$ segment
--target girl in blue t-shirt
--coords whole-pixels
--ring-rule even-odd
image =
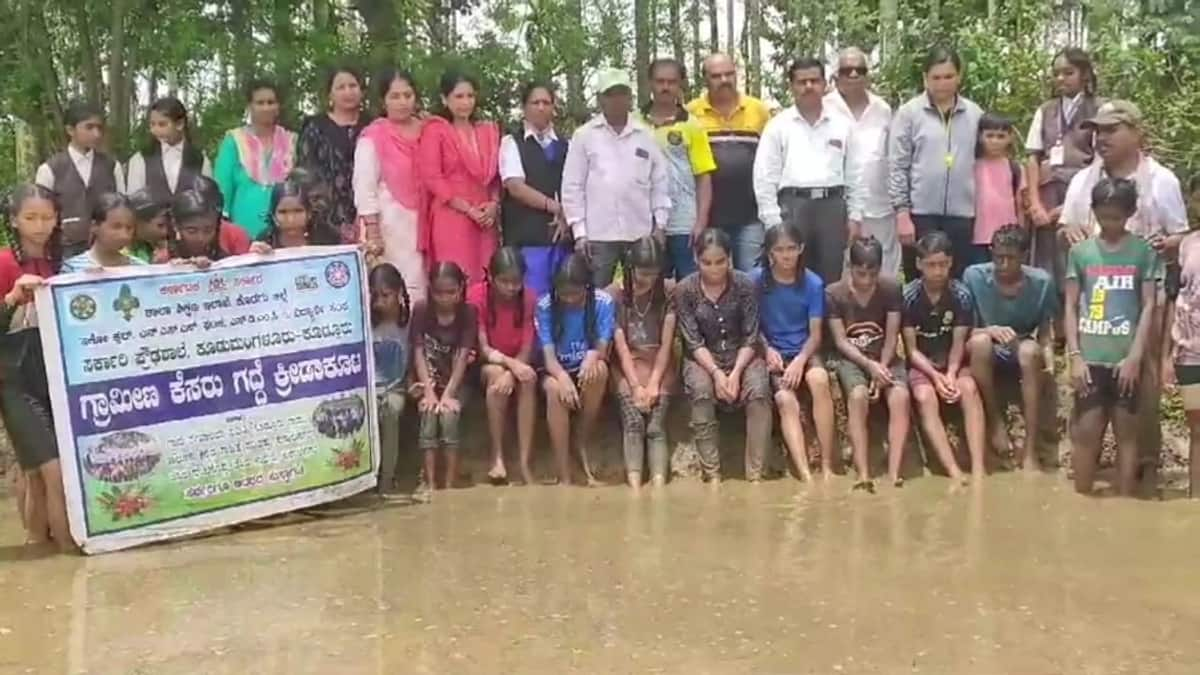
[[[578,449],[588,485],[596,483],[590,467],[586,445],[592,434],[608,381],[607,353],[614,334],[615,308],[611,295],[592,286],[590,265],[584,256],[573,254],[567,258],[554,276],[551,292],[539,299],[535,323],[545,362],[543,386],[547,395],[547,418],[559,483],[570,483],[569,452],[571,412],[581,412]]]
[[[786,222],[767,231],[760,267],[754,273],[760,304],[760,330],[783,438],[800,477],[807,481],[812,479],[800,411],[799,392],[806,385],[812,396],[813,420],[819,441],[822,471],[827,478],[832,476],[835,430],[834,411],[829,378],[818,353],[821,343],[824,313],[824,283],[819,275],[807,269],[804,262],[805,240],[798,225]]]

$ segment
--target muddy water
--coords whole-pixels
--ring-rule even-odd
[[[873,496],[848,493],[845,479],[807,489],[787,480],[754,486],[730,481],[717,490],[685,481],[635,499],[623,488],[477,488],[438,494],[431,505],[392,504],[92,558],[36,558],[18,546],[18,528],[10,516],[0,522],[0,673],[496,673],[1200,673],[1200,509],[1187,501],[1147,502],[1078,499],[1058,477],[991,477],[980,491],[948,496],[944,479],[928,478]]]

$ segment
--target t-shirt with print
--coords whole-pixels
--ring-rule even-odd
[[[1176,363],[1183,365],[1200,366],[1200,229],[1187,235],[1182,241],[1179,251],[1179,262],[1181,273],[1179,294],[1176,301],[1172,335],[1176,348]]]
[[[534,344],[534,318],[536,301],[533,294],[528,288],[524,289],[523,301],[521,306],[514,303],[493,302],[490,308],[487,295],[488,285],[484,282],[477,282],[468,289],[467,301],[475,307],[478,319],[485,332],[490,347],[509,357],[517,356],[525,344]]]
[[[1042,323],[1049,321],[1058,315],[1059,304],[1053,280],[1046,271],[1026,265],[1022,266],[1023,283],[1015,296],[1010,297],[1002,294],[995,280],[994,262],[971,265],[964,272],[962,280],[971,293],[974,303],[976,326],[1005,326],[1013,329],[1021,339],[1032,338]]]
[[[867,358],[877,361],[881,360],[888,314],[902,312],[901,290],[897,281],[887,278],[880,278],[875,292],[865,306],[861,305],[855,298],[848,280],[839,281],[827,287],[826,309],[829,319],[840,319],[844,322],[847,339]]]
[[[644,117],[644,123],[654,131],[655,138],[666,156],[669,171],[671,210],[665,230],[667,234],[687,234],[691,232],[696,222],[697,211],[696,176],[713,173],[717,168],[707,133],[691,118],[685,109],[680,108],[672,122],[656,126],[648,112]]]
[[[1069,252],[1066,278],[1078,281],[1080,288],[1078,312],[1079,348],[1084,361],[1090,364],[1115,366],[1130,353],[1141,311],[1141,284],[1162,278],[1157,255],[1145,241],[1135,236],[1127,236],[1117,250],[1108,250],[1098,238],[1093,237],[1074,246]]]
[[[778,351],[784,359],[791,360],[798,355],[809,338],[810,319],[825,317],[825,288],[822,278],[810,270],[804,269],[803,283],[782,284],[774,280],[769,270],[757,268],[750,275],[758,290],[760,313],[759,321],[762,334],[768,346]]]
[[[442,325],[437,319],[434,311],[423,302],[414,304],[410,326],[413,348],[423,348],[427,368],[432,382],[439,389],[445,387],[451,376],[455,356],[458,349],[474,349],[476,344],[477,328],[477,315],[474,307],[467,303],[462,304],[454,321],[449,325]]]
[[[558,363],[569,373],[573,374],[578,371],[587,352],[598,345],[588,340],[588,333],[585,322],[586,307],[560,307],[558,311],[558,328],[556,332],[555,315],[550,293],[539,298],[536,315],[536,328],[541,347],[553,346]],[[615,326],[615,301],[606,291],[595,290],[593,304],[595,335],[596,342],[612,342]]]
[[[372,327],[376,394],[381,395],[402,389],[407,369],[408,341],[408,326],[400,326],[391,322],[384,322]]]
[[[941,372],[947,368],[955,328],[972,326],[974,319],[973,301],[970,292],[962,282],[951,279],[948,286],[943,290],[936,302],[931,300],[921,280],[914,280],[905,286],[903,292],[904,307],[902,317],[902,327],[914,329],[916,337],[916,348]]]

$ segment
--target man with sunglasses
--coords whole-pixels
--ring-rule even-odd
[[[889,104],[870,90],[871,82],[867,55],[855,46],[840,51],[835,79],[836,89],[825,96],[824,107],[848,117],[853,127],[855,159],[861,173],[862,214],[851,214],[851,218],[862,222],[862,236],[872,235],[882,244],[884,253],[881,271],[885,276],[898,277],[901,260],[901,247],[897,237],[895,215],[889,198],[887,154],[888,132],[893,112]]]

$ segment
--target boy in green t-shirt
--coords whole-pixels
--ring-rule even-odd
[[[1091,493],[1105,428],[1111,419],[1117,442],[1118,492],[1125,497],[1133,494],[1138,476],[1137,425],[1137,402],[1138,380],[1151,327],[1158,282],[1163,276],[1158,256],[1146,241],[1126,231],[1126,221],[1136,212],[1138,200],[1136,184],[1126,179],[1104,179],[1092,190],[1092,209],[1101,229],[1098,234],[1074,246],[1069,253],[1066,275],[1065,329],[1075,400],[1071,430],[1073,448],[1072,459],[1076,492]]]

